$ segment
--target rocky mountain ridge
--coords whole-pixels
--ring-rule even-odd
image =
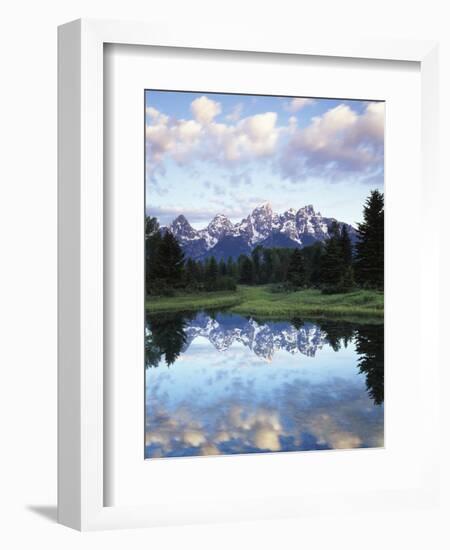
[[[225,259],[229,256],[235,258],[241,254],[248,254],[257,245],[269,247],[278,246],[298,248],[325,241],[328,236],[329,229],[333,221],[346,226],[352,239],[356,238],[356,230],[350,225],[339,222],[333,218],[325,217],[315,211],[313,205],[307,205],[297,210],[292,208],[281,214],[275,213],[269,203],[265,203],[254,209],[246,218],[234,224],[224,214],[217,214],[205,228],[200,230],[194,229],[184,215],[180,215],[164,230],[169,230],[177,239],[184,251],[186,256],[195,259],[201,259],[211,256],[221,259]]]

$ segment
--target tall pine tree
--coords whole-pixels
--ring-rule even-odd
[[[158,289],[156,284],[155,286],[157,260],[157,256],[160,244],[162,239],[158,222],[156,218],[147,216],[145,219],[145,271],[146,293],[151,294]]]
[[[355,274],[357,282],[362,286],[367,286],[373,288],[383,289],[384,283],[384,195],[377,190],[373,190],[370,194],[365,204],[363,214],[364,218],[363,222],[359,224],[357,229],[358,237],[356,244],[355,265]]]
[[[168,287],[172,288],[180,285],[183,279],[184,261],[184,254],[176,239],[171,232],[166,231],[159,245],[155,261],[155,278],[165,283]]]
[[[240,269],[240,283],[251,285],[254,281],[254,274],[253,263],[251,259],[246,256],[242,261]]]
[[[214,256],[212,256],[206,261],[205,274],[205,284],[207,290],[215,290],[215,288],[219,274],[219,266]]]
[[[257,285],[261,280],[261,275],[262,253],[262,247],[259,245],[255,247],[251,253],[253,265],[254,281]]]
[[[304,261],[302,253],[299,248],[295,248],[291,255],[286,277],[288,282],[289,282],[296,288],[304,286],[306,281],[306,275]]]
[[[334,221],[329,228],[329,237],[326,241],[324,247],[324,253],[321,259],[321,282],[326,290],[337,289],[341,280],[344,270],[344,264],[342,254],[341,237],[338,224]]]
[[[349,267],[352,265],[353,257],[353,248],[351,240],[346,225],[343,224],[340,233],[340,239],[342,258],[343,263],[345,267]]]

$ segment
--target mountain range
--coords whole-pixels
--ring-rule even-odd
[[[352,240],[356,239],[356,230],[350,225],[322,215],[314,210],[313,205],[307,205],[299,209],[291,208],[282,214],[274,213],[270,203],[264,203],[256,208],[245,218],[235,224],[223,214],[217,214],[206,227],[200,230],[194,229],[184,215],[180,215],[168,226],[161,229],[170,231],[176,238],[181,246],[187,258],[200,260],[213,256],[218,260],[230,257],[235,259],[242,254],[248,254],[258,245],[268,248],[275,247],[301,248],[327,239],[331,223],[336,222],[341,226],[345,225]]]

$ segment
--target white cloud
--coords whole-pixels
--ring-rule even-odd
[[[195,99],[191,104],[191,110],[197,122],[205,125],[211,123],[215,117],[221,113],[221,104],[206,97],[206,96],[202,96]]]
[[[313,117],[309,126],[305,128],[293,128],[292,134],[283,156],[282,172],[285,177],[295,180],[312,173],[338,176],[356,172],[360,175],[368,176],[382,169],[384,150],[384,103],[369,103],[363,113],[359,114],[344,103],[329,110],[320,116]]]
[[[239,120],[241,117],[243,109],[243,103],[239,103],[234,106],[229,114],[225,117],[227,120],[235,122]]]
[[[147,108],[147,124],[146,129],[148,160],[148,168],[150,173],[157,168],[164,158],[169,157],[179,164],[199,160],[206,160],[219,164],[235,163],[269,156],[275,152],[280,130],[277,126],[277,114],[273,112],[260,113],[229,124],[216,122],[215,118],[221,111],[220,103],[210,100],[204,95],[190,103],[194,118],[191,120],[182,120],[172,119],[153,108]]]
[[[147,163],[150,170],[163,160],[164,156],[169,154],[178,162],[182,162],[188,159],[189,155],[198,143],[202,132],[202,126],[196,120],[182,120],[171,119],[167,116],[152,108],[146,110],[147,117],[146,134],[146,143],[148,152]]]
[[[236,141],[241,145],[245,152],[255,156],[264,156],[273,153],[279,134],[279,130],[276,126],[277,120],[277,114],[273,112],[268,112],[259,114],[243,119],[236,128],[235,137]]]
[[[293,113],[297,112],[308,105],[314,104],[314,100],[311,98],[304,98],[296,97],[291,100],[286,106],[287,110]]]

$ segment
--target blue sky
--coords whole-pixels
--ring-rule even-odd
[[[164,225],[182,212],[196,228],[205,227],[216,213],[223,213],[236,222],[247,216],[253,208],[264,202],[270,202],[275,212],[281,213],[292,207],[297,209],[309,203],[324,215],[354,224],[361,220],[362,206],[370,190],[375,188],[383,190],[384,178],[384,103],[368,101],[300,98],[188,92],[148,91],[146,95],[146,213],[156,216]]]

